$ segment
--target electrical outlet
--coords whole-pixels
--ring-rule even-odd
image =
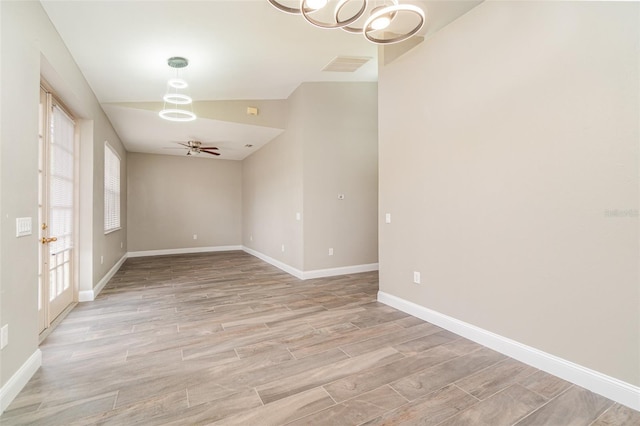
[[[334,249],[333,248],[329,248],[328,250],[328,254],[329,256],[333,256],[334,252]]]
[[[414,278],[413,279],[414,283],[419,284],[421,283],[421,276],[420,272],[414,271],[413,274],[414,274]]]
[[[391,222],[391,215],[390,213],[386,213],[385,218],[385,223],[390,224]]]
[[[4,349],[8,344],[9,340],[9,334],[8,323],[1,328],[0,335],[0,349]]]

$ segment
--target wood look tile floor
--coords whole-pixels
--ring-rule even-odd
[[[241,251],[128,259],[94,302],[80,303],[42,343],[43,365],[0,418],[2,426],[22,424],[63,425],[189,425],[193,424],[259,425],[640,425],[640,413],[375,301],[378,288],[377,272],[301,281]]]

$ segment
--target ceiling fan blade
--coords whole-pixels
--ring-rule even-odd
[[[175,142],[178,144],[188,148],[193,148],[188,144],[187,144],[180,142]]]
[[[207,151],[201,150],[201,152],[217,156],[218,156],[222,155],[220,153]]]
[[[201,146],[200,149],[206,149],[217,150],[220,148],[216,147],[205,147]]]

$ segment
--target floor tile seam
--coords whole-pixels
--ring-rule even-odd
[[[332,401],[334,401],[334,404],[327,407],[320,408],[315,411],[309,413],[305,413],[305,414],[290,420],[286,424],[285,422],[285,426],[306,417],[312,416],[318,413],[323,411],[337,406],[337,405],[329,393],[322,387],[324,386],[319,386],[312,388],[305,391],[303,392],[310,392],[315,389],[319,389],[325,393]],[[282,399],[280,400],[273,401],[273,402],[282,401]]]
[[[480,401],[485,401],[502,392],[514,386],[515,385],[517,385],[525,389],[530,390],[523,386],[522,384],[515,382],[510,383],[506,386],[489,395],[482,399],[477,397],[471,393],[465,390],[461,387],[457,385],[457,381],[453,384],[457,387]],[[531,391],[531,392],[532,392],[537,395],[542,397],[545,401],[546,403],[547,398],[545,398],[541,395],[540,395],[535,392]]]
[[[616,405],[614,403],[605,410],[596,418],[591,422],[590,422],[588,426],[592,426],[599,420]]]
[[[469,354],[465,354],[461,355],[457,355],[451,358],[442,361],[424,368],[418,370],[410,374],[403,376],[403,377],[393,381],[393,382],[388,383],[391,387],[393,383],[396,383],[406,378],[415,376],[424,372],[442,365],[446,363],[462,357],[467,355]],[[443,386],[437,390],[444,388],[449,385],[448,383],[447,385]],[[395,388],[393,388],[395,391],[399,393]],[[453,382],[449,384],[454,384],[454,382]],[[422,353],[427,352],[426,350]],[[406,355],[404,357],[408,358]],[[431,393],[431,392],[427,394],[427,395]]]
[[[473,407],[477,406],[481,401],[476,398],[472,395],[460,388],[453,383],[450,383],[434,391],[413,401],[423,398],[427,399],[425,398],[428,396],[441,391],[448,386],[452,385],[463,392],[469,395],[476,400],[473,404],[459,411],[444,419],[435,425],[434,426],[440,425],[457,416]]]
[[[356,376],[367,373],[367,371],[379,368],[389,367],[389,365],[395,362],[409,358],[407,356],[396,350],[396,353],[404,357],[396,360],[392,360],[385,364],[379,365],[355,372],[346,376],[341,377],[330,382],[324,384],[321,386],[329,386],[340,381],[351,377]],[[389,386],[394,392],[401,396],[406,400],[409,401],[406,397],[402,396],[396,389],[391,386],[390,384],[402,379],[398,379],[391,382],[384,383],[377,387],[373,389],[362,392],[358,394],[337,402],[339,404],[343,403],[352,399],[360,397],[365,394],[385,386]],[[388,347],[394,350],[394,348]]]
[[[403,395],[399,391],[394,385],[398,385],[396,384],[401,381],[415,376],[438,365],[443,364],[441,363],[436,365],[435,365],[419,371],[412,374],[403,376],[403,377],[393,381],[387,384],[391,387],[391,388],[402,396],[410,402],[410,403],[415,401],[428,395],[436,391],[436,390],[429,392],[426,394],[418,397],[414,399],[410,399],[407,397]],[[443,387],[436,389],[438,390],[442,388]]]
[[[265,403],[265,402],[260,394],[260,393],[257,388],[257,387],[253,386],[252,389],[258,397],[262,405],[260,406],[264,407],[268,405],[270,403]],[[274,400],[276,401],[272,401],[272,402],[276,402],[281,400]]]
[[[101,394],[95,395],[79,400],[75,398],[71,401],[64,402],[64,398],[62,404],[52,405],[38,410],[34,413],[42,412],[48,410],[52,411],[55,413],[64,411],[75,406],[79,406],[83,404],[93,402],[105,398],[114,397],[114,401],[112,406],[115,406],[119,390],[113,390]],[[46,403],[48,401],[43,400],[41,405]],[[79,401],[83,401],[79,404],[75,404]],[[54,400],[51,402],[55,402],[55,398]]]
[[[475,398],[482,401],[486,400],[506,389],[516,384],[521,385],[524,389],[523,385],[516,381],[510,383],[504,387],[486,397],[482,399],[475,396],[458,385],[458,382],[465,380],[478,375],[489,369],[507,361],[512,360],[509,356],[504,359],[499,361],[491,365],[485,367],[473,373],[459,379],[452,383],[453,384],[460,389],[471,395]],[[548,398],[544,398],[545,400]]]
[[[351,345],[352,344],[358,344],[367,342],[367,341],[381,337],[382,336],[376,336],[361,341],[355,342],[350,342],[346,344],[338,346],[337,349],[341,350],[343,352],[348,356],[350,357],[354,357],[362,355],[365,353],[370,352],[370,351],[365,352],[352,355],[350,354],[346,348],[346,347]],[[395,352],[402,353],[396,349],[391,345],[387,345],[387,346],[392,348],[397,351]]]
[[[456,382],[453,382],[448,385],[447,386],[451,385],[459,390],[475,399],[478,403],[479,402],[485,401],[475,396],[469,392],[457,385]],[[500,392],[501,391],[494,393],[492,396]],[[507,389],[505,388],[500,391]],[[484,400],[491,398],[489,397]]]
[[[190,401],[189,392],[189,388],[187,387],[186,386],[185,390],[187,402],[187,408],[192,408],[191,402]]]
[[[575,385],[571,385],[566,389],[562,392],[552,398],[550,398],[542,404],[535,409],[528,413],[524,416],[514,422],[512,426],[516,426],[522,422],[527,418],[531,416],[535,413],[539,411],[548,405],[559,397],[567,392],[571,389],[575,387]],[[541,394],[540,396],[544,398]],[[536,392],[532,391],[533,392],[537,394]]]
[[[299,360],[304,358],[297,358],[293,353],[287,345],[286,347],[287,353],[288,351],[291,356],[292,356],[293,360]]]
[[[444,423],[466,411],[471,408],[476,406],[480,401],[476,401],[475,403],[463,409],[458,411],[442,420],[433,426],[438,426]],[[426,399],[426,397],[440,391],[448,386],[452,385],[457,388],[461,390],[465,393],[468,394],[468,393],[454,385],[453,383],[450,383],[421,397],[409,402],[411,403],[417,401],[421,399]],[[476,400],[478,399],[470,395]]]
[[[406,405],[412,402],[407,398],[401,394],[389,383],[388,383],[383,386],[388,386],[391,390],[406,401],[405,404],[404,404],[399,407],[398,407],[390,411],[393,411],[405,406]]]
[[[399,346],[412,341],[425,338],[431,336],[433,336],[439,333],[444,332],[451,333],[450,332],[439,327],[435,326],[439,329],[434,331],[416,338],[400,343],[394,343],[393,346]],[[417,351],[416,353],[421,353],[426,352],[430,350],[439,346],[443,346],[445,345],[452,344],[461,340],[465,338],[458,335],[455,335],[458,337],[452,340],[440,343],[434,346],[421,351]]]
[[[113,410],[112,411],[116,409],[118,399],[120,391],[121,390],[117,390],[116,393],[111,410]]]
[[[343,347],[353,343],[359,343],[363,341],[356,341],[354,342],[350,342],[346,344],[341,345],[333,346],[327,349],[322,350],[318,352],[313,352],[304,356],[303,358],[309,356],[324,352],[328,350],[334,349],[338,349],[346,353],[343,349]],[[320,341],[317,345],[319,345],[325,344],[330,343],[332,339],[328,339],[328,340],[321,342]],[[303,346],[299,349],[293,349],[296,350],[302,350],[305,348],[316,346],[316,345],[308,345],[307,346]],[[338,340],[343,337],[347,337],[349,336],[342,335],[338,335],[334,340]],[[388,347],[392,347],[395,350],[400,353],[401,352],[391,346]],[[354,330],[355,333],[358,330]],[[313,329],[316,330],[320,330],[318,329]]]
[[[564,393],[570,388],[574,385],[569,386],[566,390],[564,390],[557,395],[554,396],[550,398],[546,396],[543,395],[535,390],[529,388],[520,382],[515,382],[518,384],[534,394],[539,396],[545,400],[546,401],[550,401],[554,399]],[[542,370],[537,370],[540,371]]]
[[[519,379],[516,383],[520,384],[524,386],[522,382],[528,379],[534,375],[543,371],[529,364],[525,363],[522,363],[532,368],[533,370],[534,371],[530,374],[526,376]],[[508,357],[510,358],[508,359],[514,359],[512,358]]]
[[[548,398],[549,402],[550,402],[558,398],[568,392],[573,388],[579,389],[582,387],[579,387],[579,386],[569,382],[566,382],[570,384],[567,388],[559,393],[553,397],[552,398]]]
[[[328,367],[336,363],[344,362],[354,358],[337,349],[344,354],[348,358],[341,360],[337,360],[328,364],[324,364],[310,369],[275,379],[261,384],[255,387],[258,391],[258,387],[266,389],[271,385],[276,382],[283,380],[288,380],[290,377],[302,374],[303,373],[309,373],[309,371],[326,369]],[[324,387],[340,380],[349,376],[344,376],[333,380],[330,382],[324,383],[309,389],[302,391],[303,392],[316,388],[321,387],[324,389]],[[329,349],[329,350],[318,353],[320,354],[333,350],[334,349]],[[273,401],[274,402],[285,398],[281,398]],[[304,356],[301,360],[305,360]]]
[[[348,399],[340,402],[339,404],[343,404],[356,399],[360,398],[364,395],[377,391],[385,387],[387,387],[402,398],[405,402],[400,406],[401,407],[405,405],[408,401],[408,400],[398,393],[386,383],[373,389]],[[381,409],[384,413],[400,408],[396,406],[394,409],[390,410],[384,407],[369,401],[367,403],[371,406]]]

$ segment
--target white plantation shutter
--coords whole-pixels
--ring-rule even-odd
[[[51,253],[58,253],[70,249],[72,245],[73,220],[74,168],[74,157],[75,123],[59,106],[53,105],[50,130],[51,134],[49,205],[49,215],[50,235],[56,236],[57,241],[50,243]]]
[[[111,232],[120,228],[120,159],[115,151],[109,144],[105,142],[105,157],[104,188],[104,229],[105,233]]]

